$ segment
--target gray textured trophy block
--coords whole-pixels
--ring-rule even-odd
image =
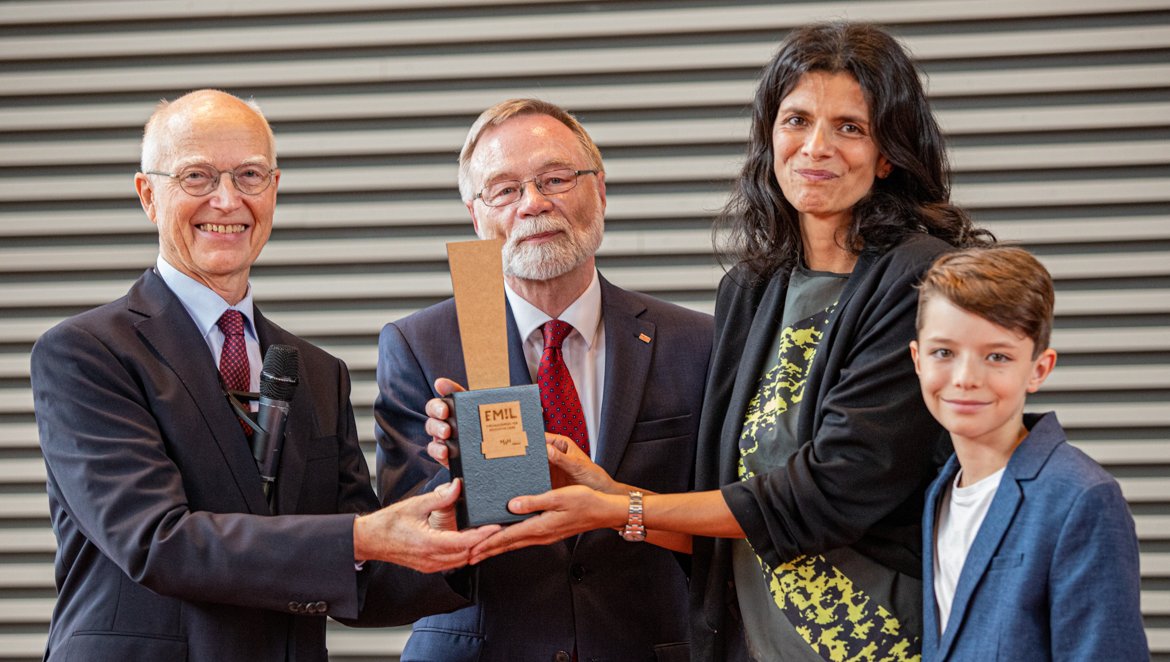
[[[507,502],[516,496],[543,493],[551,488],[539,391],[537,385],[523,385],[453,393],[453,435],[448,443],[450,468],[453,477],[463,478],[463,491],[456,505],[457,522],[460,529],[488,524],[517,522],[531,516],[514,514],[507,510]]]

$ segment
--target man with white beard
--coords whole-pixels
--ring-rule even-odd
[[[580,123],[559,106],[535,99],[512,99],[486,110],[472,126],[459,158],[459,188],[479,238],[503,238],[511,383],[525,385],[554,372],[567,392],[576,425],[569,431],[549,423],[549,430],[564,433],[618,482],[673,492],[690,490],[698,419],[713,330],[711,317],[610,285],[595,268],[595,252],[601,243],[606,202],[605,174],[600,152]],[[402,656],[402,661],[689,660],[685,558],[648,542],[628,542],[616,531],[593,531],[571,541],[520,550],[491,559],[450,581],[472,581],[474,602],[463,601],[458,592],[436,593],[428,611],[455,611],[418,620]],[[447,480],[445,439],[450,428],[432,420],[434,443],[426,428],[427,402],[466,383],[453,300],[447,300],[384,327],[380,337],[375,410],[379,493],[385,504],[431,489]],[[542,401],[548,403],[548,387],[542,384]],[[447,412],[428,412],[441,420]]]

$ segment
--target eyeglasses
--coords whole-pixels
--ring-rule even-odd
[[[176,173],[171,173],[156,171],[145,171],[144,174],[166,176],[178,181],[179,186],[188,194],[197,197],[208,195],[218,188],[221,175],[227,172],[239,192],[248,195],[257,195],[266,190],[272,182],[275,168],[266,169],[262,166],[254,164],[241,165],[232,170],[220,171],[209,165],[204,164],[185,167]]]
[[[599,170],[592,169],[588,170],[557,169],[538,174],[530,180],[508,180],[495,182],[484,187],[473,199],[481,199],[488,207],[499,207],[512,204],[520,200],[524,194],[525,186],[528,182],[533,182],[540,193],[547,196],[564,193],[575,188],[581,175],[598,174]]]

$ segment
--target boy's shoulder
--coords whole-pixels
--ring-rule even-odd
[[[1017,448],[1008,463],[1008,471],[1016,480],[1035,480],[1037,484],[1058,483],[1070,497],[1100,484],[1116,484],[1115,478],[1085,452],[1068,442],[1066,434],[1053,412],[1041,415],[1025,414],[1025,424],[1030,433]]]

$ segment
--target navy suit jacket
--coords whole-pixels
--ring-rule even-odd
[[[292,402],[274,496],[277,517],[271,516],[247,440],[222,391],[216,365],[192,319],[161,278],[149,269],[122,299],[68,319],[44,334],[32,350],[31,375],[53,527],[58,543],[55,566],[58,597],[50,627],[45,659],[125,662],[129,660],[325,661],[325,614],[351,619],[359,617],[368,583],[401,587],[402,605],[410,605],[409,586],[426,586],[423,575],[387,564],[369,562],[361,573],[355,572],[352,539],[353,514],[379,507],[354,427],[348,372],[342,362],[266,320],[257,309],[255,323],[262,349],[279,342],[300,349],[299,385]],[[418,612],[390,613],[393,603],[382,589],[377,597],[382,623],[409,622]]]
[[[965,661],[1007,660],[1016,661],[1142,661],[1150,659],[1140,611],[1139,551],[1133,519],[1116,481],[1092,459],[1066,442],[1066,436],[1053,413],[1024,416],[1029,433],[1010,458],[994,498],[964,562],[956,589],[946,630],[941,636],[934,587],[934,540],[939,499],[960,468],[953,455],[929,489],[923,523],[925,628],[922,660]]]
[[[401,659],[449,662],[463,660],[550,660],[577,647],[578,660],[622,660],[687,659],[686,574],[673,554],[657,546],[623,541],[613,530],[584,533],[577,541],[523,549],[484,562],[473,572],[477,602],[452,613],[427,617],[417,622]],[[691,486],[696,431],[712,336],[712,317],[613,286],[601,278],[606,349],[599,464],[617,480],[660,492],[686,492]],[[466,382],[454,304],[450,299],[385,327],[381,333],[378,370],[379,395],[376,404],[379,490],[385,504],[447,481],[447,472],[426,455],[423,405],[436,395],[431,387],[438,376]],[[531,383],[519,333],[508,309],[510,378],[513,385]],[[450,610],[451,596],[435,594],[429,602],[434,611]]]

